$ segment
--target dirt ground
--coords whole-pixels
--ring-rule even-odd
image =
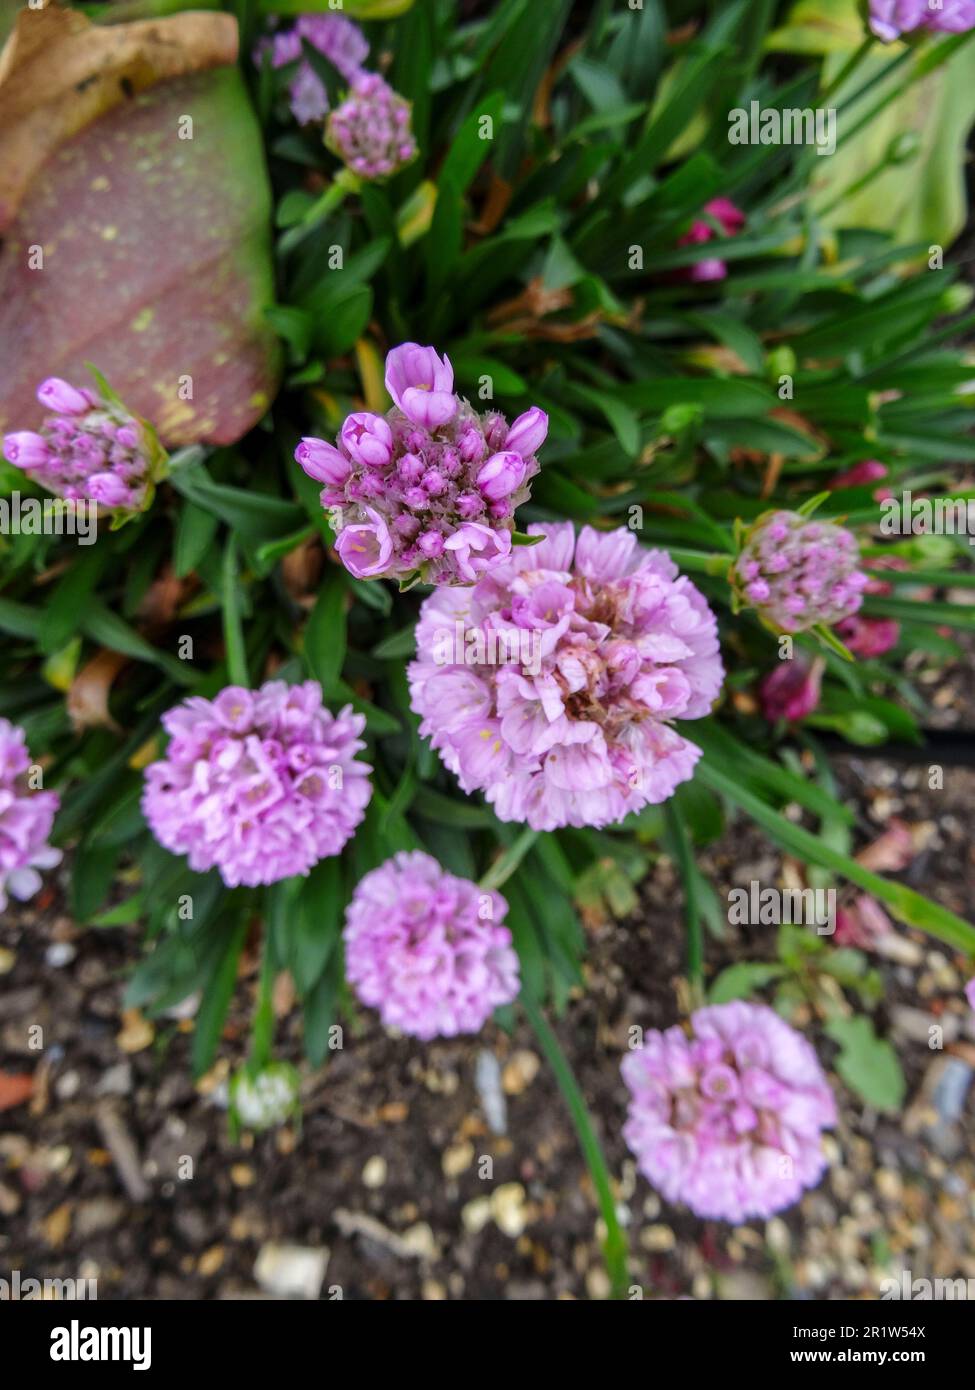
[[[122,1016],[121,991],[139,949],[137,933],[124,930],[78,932],[60,909],[56,889],[49,904],[21,909],[0,925],[0,1100],[0,1271],[20,1269],[23,1277],[97,1278],[99,1299],[271,1297],[294,1292],[355,1299],[493,1299],[602,1298],[610,1292],[599,1254],[598,1215],[591,1186],[560,1096],[526,1025],[509,1037],[492,1024],[474,1040],[428,1045],[387,1036],[367,1013],[323,1072],[306,1075],[303,1125],[235,1144],[229,1139],[220,1082],[245,1048],[248,985],[227,1030],[221,1063],[195,1088],[188,1076],[189,1022]],[[557,1029],[598,1122],[629,1235],[633,1283],[649,1297],[742,1298],[877,1298],[887,1277],[975,1278],[975,1020],[961,997],[966,963],[921,935],[898,928],[869,953],[886,986],[875,1016],[878,1032],[894,1043],[908,1080],[907,1101],[897,1116],[872,1112],[830,1072],[841,1104],[841,1124],[829,1140],[830,1171],[819,1188],[780,1218],[733,1228],[671,1208],[639,1177],[620,1137],[626,1097],[618,1070],[630,1025],[667,1027],[679,1019],[684,931],[675,869],[662,857],[642,885],[639,911],[629,920],[589,923],[588,991],[571,1005]],[[968,828],[975,793],[975,770],[946,768],[944,790],[930,793],[924,768],[897,768],[880,757],[845,756],[836,764],[841,785],[858,813],[857,848],[872,841],[896,817],[908,825],[920,851],[903,877],[975,921],[975,855]],[[702,865],[722,899],[735,884],[783,882],[781,856],[754,828],[740,824],[703,853]],[[729,929],[725,941],[707,940],[707,978],[734,960],[771,958],[774,929]],[[828,1068],[837,1054],[813,1007],[799,1019]],[[285,1015],[278,1031],[295,1062],[300,1056],[296,1015]],[[944,1051],[928,1048],[931,1023],[944,1027]],[[43,1028],[43,1050],[31,1050],[29,1028]],[[16,1104],[18,1083],[33,1093]]]

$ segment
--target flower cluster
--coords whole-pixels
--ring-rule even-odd
[[[292,111],[299,123],[305,124],[322,121],[329,110],[328,96],[324,85],[309,62],[303,56],[303,39],[325,56],[345,79],[351,83],[362,74],[364,61],[368,55],[368,44],[360,28],[350,20],[337,14],[308,14],[299,16],[295,24],[259,41],[254,52],[254,59],[259,65],[265,51],[270,51],[272,67],[276,68],[300,62],[289,88]]]
[[[919,30],[947,33],[963,33],[975,28],[975,0],[940,0],[940,4],[927,0],[870,0],[870,28],[875,35],[885,42],[890,42]]]
[[[741,231],[745,222],[745,214],[726,198],[717,198],[707,203],[703,211],[717,222],[726,237],[733,237]],[[727,265],[721,258],[714,257],[698,261],[680,272],[680,277],[693,282],[705,282],[721,280],[727,277]],[[689,231],[679,238],[677,245],[703,245],[713,240],[716,235],[714,227],[710,221],[698,218],[694,220]]]
[[[752,528],[732,571],[732,581],[742,601],[756,608],[770,626],[788,633],[802,632],[820,624],[830,625],[858,611],[869,576],[858,569],[859,550],[856,538],[850,531],[831,523],[813,520],[795,512],[777,511],[762,515]]]
[[[410,103],[398,94],[378,74],[366,73],[355,79],[349,96],[328,116],[325,144],[349,169],[362,178],[373,180],[389,177],[414,159],[417,153],[417,146],[412,132]]]
[[[162,723],[171,737],[165,757],[147,768],[142,811],[158,841],[173,853],[188,855],[191,869],[202,873],[216,866],[228,886],[268,884],[307,872],[320,860],[340,852],[361,820],[371,795],[370,767],[355,759],[365,719],[347,707],[334,717],[323,705],[320,684],[311,680],[295,686],[271,680],[254,692],[231,685],[212,700],[194,696],[167,712]]]
[[[625,527],[605,534],[585,527],[576,542],[572,523],[531,526],[541,543],[515,549],[509,563],[485,576],[471,590],[445,589],[425,599],[417,627],[417,660],[409,667],[412,707],[422,718],[420,727],[467,793],[482,789],[499,817],[546,831],[563,826],[604,826],[670,796],[678,784],[690,778],[701,750],[670,728],[668,720],[700,718],[708,713],[724,679],[715,619],[702,595],[665,555],[641,549]],[[478,640],[448,642],[457,630]]]
[[[348,908],[344,933],[347,975],[362,1003],[379,1010],[383,1023],[424,1040],[478,1031],[495,1008],[513,1001],[519,990],[519,968],[508,928],[503,925],[508,903],[496,892],[486,892],[473,883],[446,872],[429,854],[403,851],[364,877],[357,887]]]
[[[671,1202],[685,1204],[699,1216],[735,1222],[769,1216],[796,1201],[802,1190],[817,1184],[826,1165],[821,1140],[822,1130],[837,1123],[833,1096],[811,1045],[768,1007],[736,1002],[699,1009],[692,1017],[693,1038],[677,1027],[646,1034],[643,1047],[632,1052],[623,1060],[622,1073],[631,1094],[624,1136],[644,1176]]]
[[[335,446],[316,438],[303,438],[294,455],[306,473],[323,485],[322,506],[334,510],[338,556],[356,578],[389,577],[406,581],[416,577],[433,584],[472,583],[511,554],[514,509],[529,496],[529,481],[539,470],[536,454],[547,434],[547,415],[534,407],[509,424],[499,412],[480,415],[454,393],[452,367],[431,348],[407,342],[388,353],[385,381],[395,405],[385,416],[356,411],[345,420]]]
[[[37,399],[50,414],[45,417],[39,432],[21,431],[4,436],[4,457],[39,485],[68,501],[92,500],[112,511],[133,513],[143,510],[151,502],[152,488],[164,455],[147,424],[128,413],[116,400],[86,388],[77,388],[58,378],[48,378],[37,389]]]
[[[61,852],[47,843],[60,801],[55,792],[30,789],[27,776],[31,763],[23,730],[0,717],[0,911],[6,908],[9,895],[26,901],[40,889],[41,881],[38,870],[53,867],[61,861]]]
[[[968,1001],[973,1010],[975,1010],[975,977],[965,985],[965,994]]]

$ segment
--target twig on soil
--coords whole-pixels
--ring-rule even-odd
[[[151,1190],[142,1172],[141,1165],[135,1145],[116,1107],[108,1102],[97,1106],[95,1117],[97,1126],[104,1143],[111,1154],[119,1177],[130,1200],[136,1203],[144,1202],[149,1198]]]

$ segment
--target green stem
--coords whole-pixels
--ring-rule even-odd
[[[249,678],[238,591],[237,546],[235,538],[231,534],[224,553],[222,606],[224,635],[228,673],[231,684],[249,688]]]
[[[837,75],[821,92],[819,96],[819,102],[823,103],[832,96],[843,86],[874,46],[876,40],[872,34],[868,34],[857,49],[850,56]]]
[[[162,475],[168,477],[175,472],[192,469],[202,462],[206,455],[206,450],[199,445],[190,445],[180,449],[168,456],[166,473]]]
[[[696,1002],[703,1002],[703,944],[702,923],[696,884],[696,867],[686,827],[674,800],[669,800],[664,807],[665,819],[684,886],[688,978]]]
[[[357,192],[361,186],[361,180],[350,170],[343,168],[314,204],[307,211],[301,221],[282,236],[278,244],[279,251],[283,254],[288,253],[338,208],[349,194]]]
[[[693,550],[666,546],[667,552],[680,569],[716,576],[726,576],[733,562],[733,555]]]
[[[265,929],[263,938],[261,970],[259,981],[257,1004],[253,1022],[249,1066],[253,1076],[263,1070],[271,1061],[274,1028],[273,987],[275,977],[274,960],[274,944],[269,926],[270,910],[265,915]]]
[[[498,857],[480,880],[480,886],[487,890],[498,890],[516,870],[538,837],[539,831],[525,829],[511,846]]]
[[[618,1220],[608,1167],[583,1096],[570,1066],[554,1033],[537,1004],[523,990],[520,1000],[524,1012],[554,1073],[573,1122],[594,1186],[606,1231],[603,1250],[614,1298],[625,1299],[629,1281],[627,1241]]]

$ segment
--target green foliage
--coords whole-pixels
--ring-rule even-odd
[[[242,64],[262,126],[275,199],[276,285],[253,332],[280,337],[286,380],[261,422],[232,445],[176,457],[150,511],[88,551],[48,535],[0,536],[0,713],[19,719],[65,800],[56,835],[78,845],[73,911],[102,930],[140,921],[151,949],[130,983],[130,1002],[161,1011],[199,990],[193,1064],[204,1069],[216,1053],[246,934],[261,921],[277,966],[291,970],[303,1005],[308,1056],[319,1064],[343,1005],[342,912],[357,878],[398,849],[422,846],[453,871],[503,886],[533,1022],[543,1001],[562,1009],[583,982],[584,937],[577,912],[627,914],[652,855],[664,847],[678,864],[689,919],[688,973],[702,989],[706,931],[723,932],[722,913],[696,853],[744,813],[816,876],[849,880],[878,897],[898,919],[975,954],[975,928],[907,886],[865,870],[850,853],[851,816],[790,730],[772,729],[741,699],[778,660],[776,640],[748,613],[735,613],[727,580],[738,523],[822,496],[821,516],[843,518],[883,554],[872,487],[829,490],[832,476],[870,457],[886,463],[890,488],[952,492],[957,466],[974,460],[971,369],[956,341],[974,326],[955,268],[903,273],[921,251],[873,220],[836,215],[808,192],[828,164],[801,147],[729,145],[727,110],[757,98],[768,109],[815,104],[821,52],[850,52],[826,5],[801,6],[772,34],[776,6],[737,0],[667,37],[690,8],[508,0],[469,8],[447,0],[346,0],[346,12],[365,21],[373,53],[391,53],[390,79],[411,102],[421,157],[388,183],[363,186],[343,177],[314,127],[298,128],[286,109],[283,76]],[[321,575],[305,562],[333,540],[314,485],[292,461],[301,435],[332,435],[349,409],[386,407],[378,366],[387,347],[412,339],[447,352],[473,402],[514,414],[536,402],[551,415],[542,471],[518,523],[565,518],[603,528],[632,524],[645,544],[668,550],[717,611],[729,680],[720,708],[682,731],[704,751],[694,782],[620,827],[523,836],[477,797],[466,797],[417,731],[405,675],[421,593],[353,581],[328,554]],[[364,712],[376,796],[348,853],[262,899],[192,873],[152,842],[138,808],[141,769],[162,749],[158,715],[181,699],[269,676],[319,679],[328,701]],[[920,737],[923,708],[898,659],[914,646],[943,661],[958,649],[938,628],[972,629],[975,609],[943,594],[967,581],[955,542],[928,554],[914,537],[888,548],[910,565],[864,611],[902,622],[902,644],[885,658],[851,664],[829,649],[817,724],[859,746]],[[734,999],[774,985],[783,1007],[818,994],[824,974],[872,1007],[874,973],[816,937],[785,943],[780,962],[736,964],[711,985],[712,1000]],[[897,1104],[899,1080],[867,1020],[830,1019],[842,1076],[873,1106]],[[73,728],[65,691],[104,649],[121,656],[100,726]],[[728,196],[747,214],[741,235],[701,244],[684,238],[706,201]],[[692,283],[687,272],[718,253],[729,269],[724,281]],[[850,144],[840,183],[867,159],[866,135]],[[326,8],[303,1],[262,7],[278,15]],[[808,34],[813,11],[830,21],[822,43]],[[0,493],[22,486],[22,475],[4,468]],[[949,82],[973,49],[955,46]],[[852,104],[859,119],[885,87]],[[769,48],[794,55],[787,64],[762,57]],[[579,1124],[579,1097],[563,1082]]]

